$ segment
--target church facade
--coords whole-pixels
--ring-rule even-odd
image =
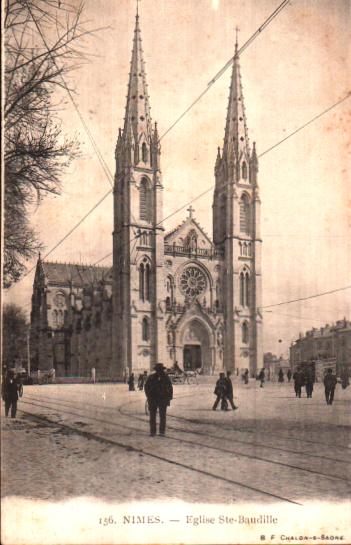
[[[223,149],[218,148],[214,166],[215,184],[212,207],[213,239],[208,236],[194,216],[193,207],[189,207],[188,216],[178,227],[167,233],[163,222],[163,195],[168,183],[162,179],[160,142],[156,123],[152,125],[138,14],[135,26],[124,126],[119,132],[115,151],[116,167],[114,197],[113,268],[95,267],[38,261],[32,295],[31,339],[32,366],[40,369],[55,368],[58,375],[87,375],[94,366],[98,377],[119,379],[127,373],[149,371],[159,361],[170,367],[176,362],[183,369],[197,369],[208,375],[221,370],[249,369],[252,376],[263,365],[261,299],[261,267],[260,202],[257,179],[258,163],[255,146],[250,150],[242,88],[237,43],[235,49]]]

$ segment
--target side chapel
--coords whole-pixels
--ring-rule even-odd
[[[121,379],[127,371],[137,373],[151,370],[156,362],[163,362],[168,368],[176,362],[183,369],[200,369],[206,374],[227,370],[248,368],[253,376],[263,364],[261,298],[261,268],[260,201],[257,179],[258,163],[255,145],[250,150],[239,63],[238,43],[235,48],[223,149],[218,148],[214,169],[215,183],[212,208],[213,222],[213,241],[209,237],[195,218],[193,207],[188,207],[188,217],[176,228],[166,234],[163,222],[163,193],[168,184],[162,180],[160,142],[156,123],[152,125],[138,13],[136,19],[124,125],[119,131],[115,153],[116,165],[114,194],[113,268],[48,262],[39,257],[33,287],[31,321],[31,350],[32,368],[45,369],[54,367],[58,376],[88,376],[93,366],[99,378]]]

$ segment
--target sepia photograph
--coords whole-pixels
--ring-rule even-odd
[[[2,7],[2,197],[1,280],[1,541],[2,545],[189,544],[351,544],[351,143],[351,0],[4,0]]]

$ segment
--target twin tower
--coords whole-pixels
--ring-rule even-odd
[[[163,223],[163,198],[164,188],[171,190],[162,180],[160,160],[161,151],[157,126],[151,119],[139,20],[137,14],[134,34],[124,126],[119,132],[115,153],[116,167],[114,194],[112,359],[116,373],[150,371],[158,361],[170,366],[176,362],[183,369],[198,369],[207,374],[222,370],[249,369],[252,376],[263,364],[262,341],[261,288],[260,197],[257,183],[258,163],[255,146],[250,150],[243,97],[237,43],[235,49],[223,150],[219,148],[215,162],[215,187],[212,206],[213,218],[213,241],[209,238],[195,218],[191,206],[187,218],[175,229],[166,234]]]

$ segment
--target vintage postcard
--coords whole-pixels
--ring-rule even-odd
[[[87,0],[6,0],[3,4],[3,57],[2,328],[2,541],[3,545],[126,544],[351,544],[350,520],[351,464],[351,307],[350,87],[351,2],[347,0]]]

